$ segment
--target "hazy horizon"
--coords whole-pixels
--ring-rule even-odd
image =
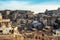
[[[50,10],[55,10],[59,8],[60,8],[60,0],[0,0],[0,10],[10,9],[11,10],[30,10],[36,12],[34,13],[43,12],[47,9]]]

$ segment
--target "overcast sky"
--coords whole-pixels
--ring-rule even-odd
[[[0,10],[10,9],[11,10],[17,10],[15,9],[20,10],[30,10],[36,12],[34,13],[43,12],[47,9],[50,10],[58,9],[56,8],[60,7],[60,0],[0,0]]]

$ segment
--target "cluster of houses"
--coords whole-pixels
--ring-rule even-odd
[[[16,26],[19,33],[21,34],[25,32],[34,32],[37,31],[38,33],[39,31],[43,31],[44,33],[48,35],[52,35],[53,34],[55,37],[57,33],[57,35],[60,35],[60,8],[58,8],[57,10],[47,10],[44,13],[37,13],[37,14],[34,14],[35,13],[29,10],[0,10],[0,13],[1,15],[0,15],[0,27],[2,27],[2,29],[0,28],[0,34],[2,32],[2,29],[7,28],[7,27],[10,28],[10,32],[14,33],[12,31],[14,30],[14,28],[16,28]],[[7,30],[6,33],[8,33]],[[13,28],[13,30],[11,30]],[[5,33],[5,31],[3,33]],[[7,25],[5,26],[5,25]],[[5,27],[3,28],[3,27]],[[2,26],[3,26],[3,27]],[[8,29],[7,29],[8,30]]]

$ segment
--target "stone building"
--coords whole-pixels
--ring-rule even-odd
[[[56,17],[60,16],[60,8],[56,9],[58,10],[47,10],[46,9],[45,14],[51,16]]]
[[[13,30],[10,19],[4,19],[2,18],[2,14],[0,12],[0,34],[9,34],[13,33],[12,30]]]

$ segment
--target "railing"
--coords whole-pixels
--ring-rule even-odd
[[[15,35],[15,38],[14,35],[0,35],[0,40],[60,40],[60,36],[44,36],[43,38],[43,36],[36,38],[33,37],[33,38],[24,37],[20,35]]]

